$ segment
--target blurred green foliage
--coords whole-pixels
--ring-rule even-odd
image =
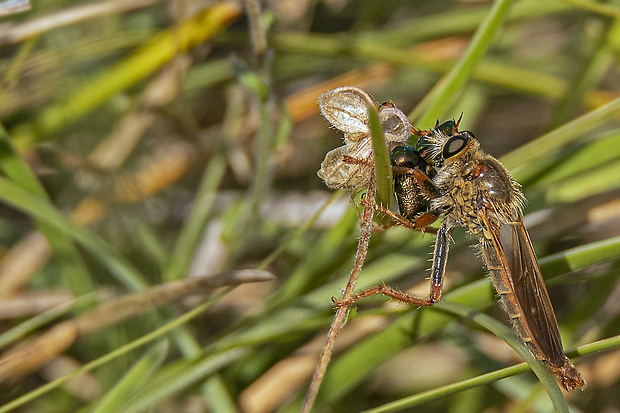
[[[277,275],[278,281],[224,289],[201,301],[191,298],[77,340],[61,358],[88,373],[78,388],[67,386],[68,371],[46,367],[0,392],[0,411],[180,411],[191,406],[197,411],[298,412],[333,314],[331,297],[339,295],[351,267],[358,237],[357,212],[347,196],[333,196],[315,174],[326,152],[340,145],[342,137],[320,118],[316,103],[319,93],[348,84],[359,86],[381,101],[393,101],[421,130],[464,113],[461,128],[473,131],[485,151],[500,158],[522,184],[529,201],[525,219],[546,276],[565,345],[588,383],[586,390],[565,395],[571,410],[593,412],[611,411],[620,404],[620,323],[618,307],[620,243],[620,69],[620,3],[582,1],[422,1],[272,0],[257,8],[255,2],[154,1],[94,2],[32,0],[32,11],[2,17],[0,32],[0,112],[4,130],[0,139],[0,304],[19,298],[37,310],[0,320],[1,346],[50,326],[56,318],[72,319],[93,307],[93,295],[112,290],[120,294],[199,274],[216,274],[241,268],[265,268]],[[429,412],[550,411],[551,403],[536,377],[515,365],[521,359],[473,317],[449,314],[456,303],[506,322],[465,231],[456,231],[447,270],[446,308],[399,308],[378,297],[363,301],[342,332],[314,411],[352,412],[374,408],[410,395],[398,408]],[[396,228],[373,235],[358,290],[384,281],[423,295],[432,237]],[[37,301],[59,292],[83,298],[76,305],[32,317],[49,308]],[[258,11],[249,25],[247,9]]]

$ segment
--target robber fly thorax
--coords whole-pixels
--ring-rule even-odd
[[[473,233],[486,239],[489,235],[486,223],[482,218],[487,211],[494,213],[493,222],[494,226],[522,221],[522,209],[525,203],[525,199],[520,190],[520,185],[514,180],[498,160],[482,151],[478,142],[470,131],[456,132],[457,124],[453,121],[447,121],[432,131],[420,138],[416,146],[422,157],[434,167],[437,171],[433,181],[439,195],[430,201],[431,207],[442,212],[445,226],[450,230],[457,226],[465,226]]]

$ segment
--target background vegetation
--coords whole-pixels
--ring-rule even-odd
[[[298,412],[333,315],[331,297],[340,295],[351,267],[359,233],[357,215],[346,194],[330,193],[315,174],[326,152],[341,144],[342,137],[318,115],[317,95],[338,86],[355,85],[404,110],[418,129],[464,113],[461,129],[472,130],[486,151],[500,158],[522,184],[529,202],[525,220],[537,250],[567,350],[588,383],[586,390],[565,395],[573,411],[614,412],[620,404],[620,321],[618,317],[620,252],[620,3],[579,0],[468,1],[274,0],[263,3],[137,0],[92,2],[32,0],[33,11],[3,17],[0,32],[0,108],[4,129],[0,142],[0,253],[0,351],[56,325],[69,326],[38,350],[64,346],[54,360],[0,391],[0,411],[52,412],[93,411]],[[506,322],[465,231],[455,231],[447,272],[444,303],[428,309],[408,308],[378,297],[362,302],[341,333],[314,411],[350,412],[374,408],[409,396],[392,410],[436,412],[547,412],[553,408],[539,381],[524,366],[502,371],[522,359],[474,318],[455,316],[451,304],[460,303]],[[432,237],[396,228],[373,236],[358,289],[385,281],[422,296],[429,290],[425,280]],[[96,302],[195,275],[211,276],[243,268],[268,269],[277,280],[218,290],[196,297],[197,288],[186,286],[175,303],[148,310],[153,296],[136,296],[130,307],[147,312],[110,326],[119,308],[92,317]]]

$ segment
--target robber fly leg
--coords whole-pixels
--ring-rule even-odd
[[[446,225],[442,224],[438,231],[435,244],[431,272],[431,282],[429,295],[428,299],[416,297],[402,291],[396,290],[384,283],[382,285],[369,288],[355,295],[351,299],[339,301],[334,299],[334,307],[347,307],[360,300],[376,294],[381,294],[408,304],[419,306],[431,306],[438,302],[441,296],[441,292],[448,254],[448,244],[449,231]]]
[[[418,168],[412,168],[400,166],[392,166],[392,175],[412,175],[416,181],[420,189],[425,196],[429,199],[435,198],[439,195],[439,191],[434,183],[431,178],[430,178]]]
[[[421,137],[430,133],[431,132],[433,131],[429,130],[425,130],[417,129],[416,128],[412,126],[410,127],[411,131],[411,135]]]
[[[373,222],[372,231],[374,233],[379,233],[383,232],[397,224],[392,220],[390,220],[390,221],[386,223],[380,224]]]
[[[401,215],[381,206],[377,205],[375,207],[377,211],[391,218],[393,223],[391,224],[387,224],[385,228],[380,227],[379,231],[384,230],[393,225],[401,226],[413,230],[431,233],[437,233],[437,229],[429,226],[436,221],[440,213],[436,211],[430,211],[426,212],[412,220],[408,219]]]

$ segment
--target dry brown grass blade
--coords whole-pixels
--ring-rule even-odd
[[[5,319],[18,318],[35,315],[46,311],[61,305],[67,305],[74,300],[74,296],[70,291],[58,290],[44,290],[38,291],[29,292],[7,299],[0,299],[0,319]]]
[[[321,333],[289,357],[279,362],[267,371],[242,392],[239,398],[243,413],[270,413],[290,399],[290,395],[300,390],[311,376],[319,360],[319,354],[325,342],[325,335]],[[348,328],[341,331],[335,346],[335,351],[339,352],[354,345],[368,335],[381,330],[388,322],[385,316],[366,316],[362,318],[357,318],[348,323]]]
[[[44,235],[40,232],[29,232],[5,255],[0,263],[0,298],[4,298],[12,296],[23,288],[37,271],[48,262],[51,253],[51,249]]]
[[[247,269],[206,277],[193,277],[167,283],[136,293],[129,294],[107,302],[79,317],[74,320],[66,321],[59,324],[26,343],[20,344],[6,352],[0,359],[0,383],[6,382],[13,383],[28,374],[32,373],[69,348],[80,337],[91,334],[104,328],[140,314],[150,311],[154,308],[190,295],[205,293],[220,287],[251,282],[260,282],[274,280],[275,276],[268,271],[252,269]]]
[[[20,24],[6,24],[0,27],[0,45],[4,45],[17,43],[55,29],[86,21],[124,12],[152,5],[162,0],[118,0],[116,1],[103,1],[75,7],[52,13],[48,15],[28,20]]]
[[[74,321],[66,321],[59,324],[32,340],[18,345],[4,353],[0,361],[0,384],[5,383],[15,383],[26,375],[35,371],[57,355],[61,354],[71,346],[79,336],[77,326]]]
[[[393,71],[390,65],[384,64],[372,66],[364,70],[353,70],[342,75],[298,91],[286,97],[284,101],[287,108],[293,121],[298,122],[302,121],[318,114],[317,105],[317,97],[321,94],[329,90],[335,89],[343,85],[354,85],[362,89],[372,86],[377,86],[388,81],[391,77]]]
[[[187,296],[209,292],[216,288],[252,282],[272,281],[276,277],[268,271],[253,269],[247,269],[203,277],[191,277],[162,284],[137,293],[128,294],[103,304],[75,320],[80,335],[90,334],[103,328],[152,309]]]

